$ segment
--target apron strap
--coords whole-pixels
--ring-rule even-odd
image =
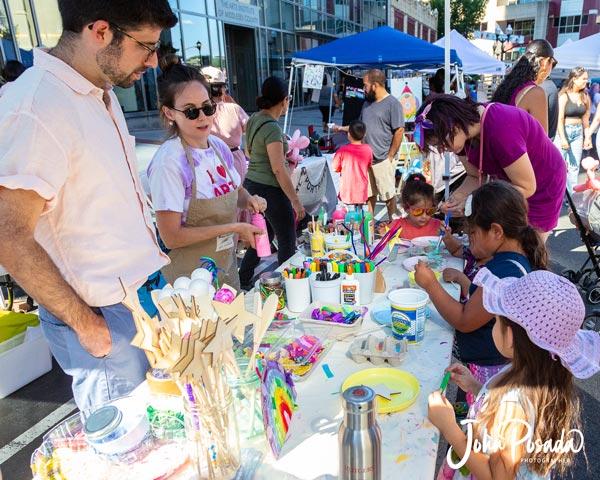
[[[180,140],[184,150],[187,159],[193,175],[192,186],[191,198],[194,199],[196,198],[196,176],[195,167],[191,153],[190,149],[186,141],[180,136]]]

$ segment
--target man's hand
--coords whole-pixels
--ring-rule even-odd
[[[86,326],[75,331],[81,344],[92,356],[99,358],[105,357],[111,352],[112,346],[112,340],[105,318],[90,311],[89,317],[79,323]]]

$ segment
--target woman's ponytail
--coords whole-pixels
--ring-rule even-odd
[[[546,270],[548,262],[548,254],[547,249],[543,241],[539,230],[529,225],[522,227],[520,234],[520,239],[521,245],[525,253],[525,255],[529,261],[533,270]]]

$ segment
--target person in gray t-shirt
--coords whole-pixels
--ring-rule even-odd
[[[367,71],[363,77],[365,101],[361,111],[360,118],[366,125],[366,136],[363,142],[370,145],[373,151],[373,163],[369,170],[368,206],[372,213],[378,196],[385,201],[390,221],[397,214],[395,188],[395,157],[400,147],[404,133],[404,117],[402,107],[398,99],[389,94],[385,88],[386,80],[385,74],[380,69]],[[348,127],[336,127],[334,131],[347,131]]]

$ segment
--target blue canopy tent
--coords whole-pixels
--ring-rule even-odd
[[[318,64],[347,67],[354,66],[362,66],[384,68],[394,68],[417,69],[439,65],[444,66],[444,48],[429,43],[423,40],[387,26],[383,26],[338,39],[305,51],[295,52],[292,56],[293,65]],[[460,59],[455,50],[451,50],[451,63],[462,65]]]
[[[445,49],[387,26],[383,26],[335,40],[311,49],[292,54],[292,65],[289,81],[289,90],[291,94],[295,67],[299,68],[308,65],[323,65],[337,67],[351,67],[358,66],[383,69],[388,68],[421,69],[444,65],[445,57]],[[460,67],[462,63],[456,52],[453,48],[450,52],[450,62]],[[288,111],[284,119],[284,131],[287,131],[288,122]]]
[[[418,70],[428,68],[445,66],[447,60],[445,48],[432,44],[388,26],[383,26],[334,40],[314,48],[292,54],[292,66],[290,74],[288,92],[291,93],[295,68],[300,68],[309,65],[322,65],[334,67],[351,67],[411,69]],[[462,68],[462,62],[454,49],[449,50],[449,63]],[[286,111],[284,121],[284,132],[287,132],[289,111]],[[446,166],[446,177],[448,177],[449,166],[447,157]],[[330,109],[332,103],[333,89],[330,100]]]

